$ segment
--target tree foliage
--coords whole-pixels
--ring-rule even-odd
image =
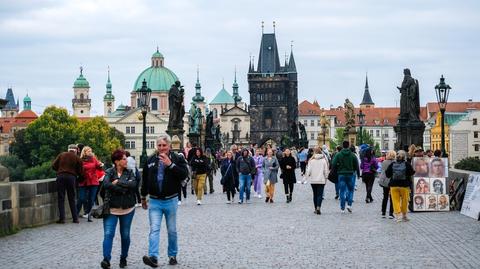
[[[15,141],[12,146],[12,152],[16,155],[30,168],[37,167],[32,173],[49,175],[49,171],[44,171],[47,166],[45,163],[51,163],[58,154],[67,150],[68,145],[81,143],[90,146],[99,159],[108,161],[112,151],[123,146],[125,142],[124,135],[116,129],[109,127],[107,122],[102,117],[95,117],[87,121],[81,122],[75,117],[69,115],[67,109],[51,106],[46,109],[40,117],[31,123],[26,129],[15,132]]]
[[[0,159],[0,164],[4,166],[8,169],[9,173],[10,181],[20,181],[24,180],[24,172],[26,168],[26,166],[22,160],[17,157],[19,156],[14,155],[10,155],[8,156],[1,156]]]
[[[26,169],[24,175],[24,180],[30,180],[41,179],[54,178],[56,173],[55,172],[52,168],[51,166],[51,162],[45,162],[45,163]]]
[[[91,147],[97,158],[105,162],[106,161],[108,162],[111,153],[116,149],[121,148],[125,141],[124,135],[120,132],[114,128],[110,127],[106,121],[101,117],[97,116],[87,121],[79,123],[78,133],[79,137],[78,142]]]
[[[366,144],[371,146],[375,145],[375,142],[373,137],[367,130],[363,129],[362,130],[362,140],[363,144]],[[357,135],[357,146],[361,145],[360,144],[360,132],[358,132]]]
[[[65,108],[58,108],[54,106],[47,107],[42,115],[28,126],[23,132],[17,132],[15,135],[15,140],[12,151],[22,159],[27,166],[31,167],[51,161],[58,153],[66,150],[68,145],[74,143],[78,140],[78,135],[76,131],[79,122],[77,118],[70,116]]]
[[[457,163],[456,163],[454,167],[457,169],[480,172],[480,160],[473,157],[468,157],[461,160]]]
[[[340,145],[341,146],[345,138],[344,135],[344,128],[336,128],[335,133],[335,135],[333,139],[331,139],[330,144],[330,148],[333,150],[335,150],[336,147]]]

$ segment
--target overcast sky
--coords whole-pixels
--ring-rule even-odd
[[[245,100],[249,101],[247,78],[249,55],[258,58],[261,36],[261,22],[265,20],[265,33],[273,32],[272,21],[276,21],[276,34],[281,60],[289,50],[292,39],[298,75],[298,101],[317,99],[322,107],[343,105],[345,97],[350,98],[356,106],[361,102],[367,70],[372,98],[377,106],[396,106],[399,96],[396,86],[400,85],[403,78],[402,68],[410,67],[413,77],[419,80],[422,106],[429,101],[436,101],[434,87],[443,73],[452,88],[450,101],[465,101],[470,98],[478,101],[480,62],[480,1],[445,1],[435,0],[413,1],[375,1],[371,0],[347,1],[308,1],[304,0],[286,1],[235,1],[217,0],[193,1],[93,0],[46,1],[1,0],[0,6],[0,95],[4,98],[7,87],[12,86],[16,98],[22,99],[27,93],[31,96],[33,110],[40,114],[50,104],[66,107],[71,111],[72,86],[79,73],[79,66],[84,65],[84,74],[91,86],[92,114],[102,114],[108,65],[110,69],[116,105],[129,104],[129,94],[139,73],[150,66],[150,58],[157,45],[165,58],[165,66],[174,71],[186,88],[187,105],[194,94],[197,64],[199,66],[202,92],[209,102],[221,88],[223,78],[227,90],[231,92],[235,66],[238,70],[239,93]]]

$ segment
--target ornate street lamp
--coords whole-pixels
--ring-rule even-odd
[[[143,120],[143,140],[142,153],[140,159],[141,168],[142,166],[143,168],[145,164],[147,159],[146,144],[147,143],[146,138],[146,115],[148,111],[149,107],[151,93],[151,89],[147,87],[147,83],[145,79],[144,79],[142,83],[142,87],[136,91],[138,103],[138,105],[141,109],[141,112]]]
[[[358,115],[357,113],[357,116],[359,121],[360,137],[360,145],[364,144],[363,143],[363,127],[365,123],[365,115],[360,108]]]
[[[440,79],[440,83],[439,84],[435,86],[437,100],[439,107],[441,115],[441,145],[442,157],[448,157],[446,153],[445,146],[445,136],[444,121],[445,123],[444,117],[448,100],[449,92],[451,88],[448,84],[445,83],[445,79],[442,74]]]

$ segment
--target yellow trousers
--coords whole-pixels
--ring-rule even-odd
[[[197,174],[194,183],[194,187],[197,198],[197,200],[202,200],[204,192],[204,187],[206,179],[207,174]]]
[[[275,191],[275,184],[269,183],[265,185],[265,190],[266,196],[270,198],[270,199],[274,199],[273,198]]]
[[[394,211],[394,214],[398,214],[401,213],[406,214],[407,212],[409,199],[410,189],[409,187],[391,187],[390,190],[391,197]]]

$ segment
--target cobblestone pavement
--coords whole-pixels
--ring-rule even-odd
[[[359,182],[352,214],[341,214],[338,203],[334,198],[333,184],[327,184],[321,216],[313,214],[311,186],[296,183],[292,203],[286,205],[282,184],[277,184],[275,204],[265,204],[263,199],[254,198],[252,204],[227,204],[217,177],[215,193],[205,197],[203,205],[197,206],[193,197],[189,194],[186,203],[179,207],[178,215],[179,253],[177,266],[167,266],[166,247],[166,230],[163,222],[161,231],[160,268],[380,268],[480,268],[480,223],[455,212],[435,212],[410,214],[411,222],[397,223],[392,220],[380,218],[381,190],[375,183],[373,204],[364,203],[365,189],[363,183]],[[88,223],[83,218],[80,224],[51,225],[23,230],[17,234],[0,239],[0,268],[98,268],[102,257],[102,220]],[[127,268],[149,268],[142,263],[141,257],[147,253],[148,220],[146,211],[137,208],[132,226],[131,244]],[[112,268],[118,268],[120,242],[118,228],[112,255]]]

